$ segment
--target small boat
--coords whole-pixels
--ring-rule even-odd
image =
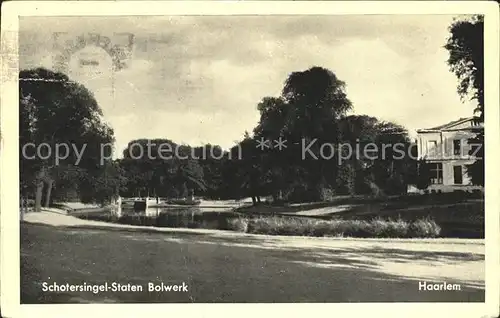
[[[134,209],[143,210],[152,205],[156,204],[156,199],[151,198],[147,197],[148,198],[142,198],[138,197],[136,198],[132,198],[122,199],[121,202],[122,207],[133,207]]]
[[[121,200],[121,204],[125,206],[132,206],[138,201],[144,201],[145,199],[137,197],[133,198],[124,198]]]
[[[197,206],[201,204],[201,200],[197,200],[179,199],[171,199],[166,201],[167,204],[176,205],[195,206]]]

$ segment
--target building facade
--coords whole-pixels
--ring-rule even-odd
[[[431,184],[427,190],[431,192],[451,192],[457,190],[469,191],[478,190],[484,191],[482,186],[473,186],[467,172],[467,166],[475,162],[477,158],[469,152],[476,151],[481,146],[470,143],[469,139],[475,137],[477,132],[484,129],[484,125],[478,121],[473,116],[469,118],[464,118],[439,126],[433,128],[417,130],[417,140],[418,158],[426,160],[430,164]]]

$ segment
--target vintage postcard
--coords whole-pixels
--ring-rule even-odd
[[[1,168],[1,314],[6,317],[139,316],[304,316],[316,311],[324,315],[399,317],[408,315],[482,317],[497,317],[499,308],[499,143],[499,16],[497,3],[476,1],[389,2],[171,1],[78,1],[34,2],[14,1],[2,5]]]

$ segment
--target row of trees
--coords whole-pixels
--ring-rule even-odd
[[[334,158],[321,156],[320,144],[351,144],[353,149],[371,143],[379,146],[399,144],[407,151],[411,147],[406,129],[396,124],[382,121],[366,115],[345,115],[353,107],[345,92],[345,84],[330,70],[317,66],[304,71],[292,73],[285,83],[280,97],[264,97],[257,106],[260,113],[260,119],[252,134],[247,133],[242,141],[226,152],[217,146],[210,145],[194,148],[165,139],[148,140],[144,139],[131,141],[120,162],[127,180],[121,191],[126,196],[139,195],[178,196],[193,191],[212,198],[227,198],[252,197],[255,203],[259,202],[261,196],[272,196],[275,201],[302,201],[323,200],[334,194],[397,194],[406,192],[407,186],[414,178],[416,163],[408,156],[398,159],[393,159],[392,148],[386,149],[385,156],[376,159],[353,155],[339,165],[336,153]],[[170,145],[169,149],[179,148],[178,155],[166,160],[157,156],[158,150],[157,145]],[[269,147],[264,149],[257,147],[260,140],[281,140],[286,140],[286,148]],[[304,157],[304,144],[311,145],[308,156]],[[146,155],[144,149],[148,149],[152,156]]]
[[[20,148],[20,158],[22,195],[29,195],[33,190],[37,209],[43,204],[48,205],[55,199],[76,199],[103,203],[118,193],[125,196],[156,196],[181,197],[193,192],[214,198],[252,197],[257,203],[261,196],[271,195],[276,200],[321,200],[331,194],[403,193],[406,189],[414,164],[407,156],[400,160],[392,160],[391,148],[384,158],[364,158],[354,154],[340,165],[336,159],[341,153],[333,154],[335,159],[322,157],[320,144],[352,143],[352,148],[369,143],[380,145],[401,143],[411,145],[406,130],[401,126],[364,115],[345,115],[353,107],[346,95],[343,82],[331,71],[320,67],[314,67],[305,71],[292,73],[285,83],[281,96],[263,98],[258,105],[260,119],[252,134],[247,133],[242,141],[226,152],[216,145],[193,147],[177,144],[169,139],[133,140],[123,154],[123,159],[102,161],[103,155],[110,158],[109,153],[101,153],[103,145],[114,142],[113,130],[102,121],[102,113],[91,93],[80,84],[70,81],[66,75],[41,69],[20,72],[20,145],[46,143],[53,153],[39,154],[33,160],[26,157],[26,149]],[[143,150],[158,154],[158,146],[167,144],[177,152],[168,159],[146,155]],[[71,151],[64,159],[58,159],[54,150],[58,144],[67,144],[72,149],[84,149],[80,159],[77,151]],[[286,148],[259,149],[257,140],[286,140]],[[310,144],[307,157],[303,157],[304,144]]]
[[[110,157],[110,153],[101,154],[104,145],[114,142],[113,130],[102,120],[102,113],[93,96],[84,86],[69,80],[66,75],[41,69],[20,72],[20,159],[22,196],[35,196],[36,209],[49,204],[55,199],[76,199],[86,202],[106,203],[115,195],[136,196],[184,197],[195,192],[200,195],[221,199],[251,197],[256,204],[262,196],[272,196],[275,201],[305,201],[324,200],[333,195],[346,194],[366,194],[379,195],[405,193],[409,183],[425,189],[429,180],[424,163],[413,160],[416,150],[411,143],[405,128],[395,123],[387,122],[365,115],[347,115],[354,108],[345,91],[345,84],[330,70],[319,66],[293,73],[286,79],[280,96],[264,97],[257,106],[261,118],[253,131],[245,134],[244,139],[227,151],[216,145],[197,147],[179,145],[168,139],[140,139],[131,141],[120,160],[101,160]],[[477,99],[480,120],[484,120],[483,104],[482,28],[482,17],[467,21],[457,21],[450,29],[451,35],[446,45],[450,53],[449,65],[460,80],[459,94]],[[368,143],[377,145],[380,152],[384,145],[402,145],[401,149],[415,152],[396,159],[393,147],[385,149],[385,156],[374,158],[358,153],[339,163],[336,158],[347,155],[339,148],[332,158],[325,158],[321,145],[351,144],[354,150],[358,144],[361,150]],[[75,151],[57,162],[55,153],[28,159],[21,146],[28,144],[47,144],[53,149],[59,144],[71,145],[75,150],[85,148],[81,159]],[[168,159],[136,153],[141,148],[158,154],[158,145],[168,145],[178,151]],[[484,184],[484,160],[480,160],[469,169],[474,184]],[[263,149],[256,147],[261,140],[286,140],[286,148],[271,147]],[[308,145],[308,154],[304,158],[304,145]],[[484,136],[480,135],[476,138],[482,141]]]
[[[352,105],[345,92],[345,84],[330,70],[319,67],[314,67],[304,71],[292,73],[286,81],[280,97],[265,97],[259,104],[260,120],[253,132],[253,138],[248,135],[243,142],[244,154],[249,153],[247,174],[243,174],[250,195],[264,195],[271,194],[275,200],[322,200],[333,194],[354,194],[385,193],[392,194],[405,192],[409,181],[412,162],[407,155],[401,160],[394,159],[389,149],[384,158],[373,159],[364,157],[362,152],[357,154],[336,153],[333,159],[321,152],[321,146],[327,144],[335,145],[350,144],[352,150],[359,144],[361,149],[368,143],[377,144],[380,151],[382,144],[405,144],[408,150],[410,143],[407,132],[403,127],[393,123],[380,121],[373,117],[362,115],[346,115],[352,109]],[[257,140],[280,140],[287,140],[287,148],[279,150],[275,148],[262,151],[254,147]],[[304,145],[313,145],[308,148],[309,155],[304,157]],[[336,157],[350,158],[340,164]],[[333,148],[340,151],[348,151],[343,148]]]

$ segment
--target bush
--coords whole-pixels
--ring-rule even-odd
[[[331,232],[326,236],[337,236],[358,237],[370,237],[374,234],[370,230],[370,225],[367,221],[361,220],[337,220],[336,222],[331,224]]]
[[[247,232],[248,228],[248,223],[249,225],[248,219],[243,218],[239,217],[240,218],[236,218],[228,220],[228,229],[231,230],[241,232]]]
[[[420,238],[429,237],[438,237],[441,232],[441,228],[435,221],[428,219],[421,219],[412,223],[410,227],[410,233],[411,237],[422,237]]]
[[[404,220],[400,219],[396,221],[388,220],[384,220],[377,218],[370,223],[371,227],[371,232],[374,237],[408,237],[409,230],[410,224]]]
[[[245,224],[245,225],[234,225],[234,228],[239,228],[240,232],[246,226],[246,232],[255,234],[276,235],[314,236],[319,237],[357,237],[396,238],[423,237],[438,237],[442,229],[432,220],[428,219],[416,221],[412,223],[400,219],[396,220],[385,220],[377,218],[370,221],[360,220],[320,220],[304,218],[282,217],[260,217],[249,220],[245,223],[242,219],[234,220],[235,224]]]

